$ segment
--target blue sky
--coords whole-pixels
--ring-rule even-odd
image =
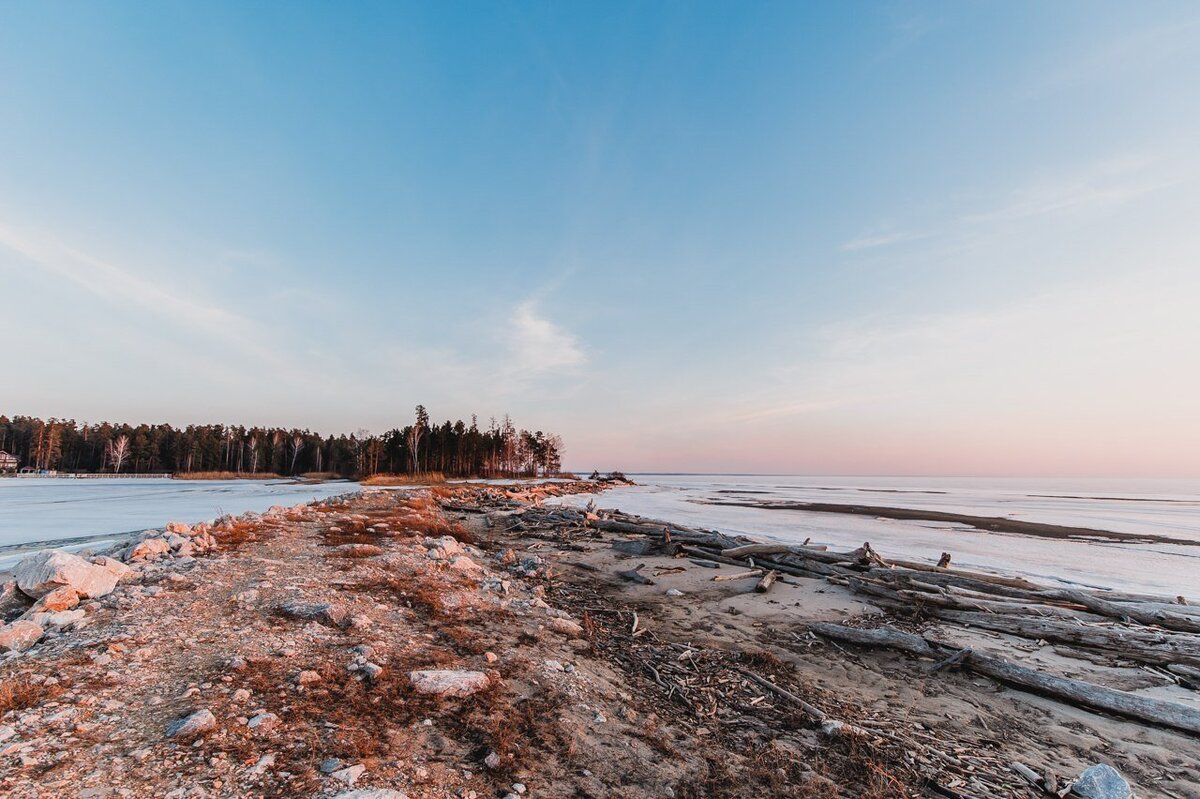
[[[1197,213],[1200,209],[1200,11],[1191,3],[477,3],[0,3],[0,308],[10,326],[0,412],[95,418],[295,424],[325,430],[388,429],[423,401],[436,418],[500,414],[565,435],[568,466],[639,469],[968,474],[1200,474],[1194,355],[1200,345]]]

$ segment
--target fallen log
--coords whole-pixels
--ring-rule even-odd
[[[1050,675],[993,656],[971,651],[962,658],[963,667],[1001,682],[1051,697],[1069,704],[1104,711],[1156,725],[1200,734],[1200,711],[1186,706],[1116,690],[1078,680]],[[866,630],[825,623],[815,623],[808,628],[815,634],[838,641],[876,648],[892,648],[922,657],[936,658],[943,657],[954,648],[911,634],[888,628]]]
[[[767,593],[779,577],[779,572],[772,569],[762,576],[755,587],[755,591],[759,593]]]
[[[1045,618],[1041,619],[974,612],[942,610],[936,614],[941,619],[962,625],[978,627],[1034,640],[1042,640],[1104,651],[1119,657],[1153,665],[1167,666],[1176,662],[1200,668],[1200,638],[1180,633],[1155,632],[1151,630],[1073,623]]]
[[[825,545],[769,544],[747,544],[723,550],[721,554],[726,557],[735,558],[742,558],[761,555],[794,554],[803,556],[806,552],[824,552],[828,549]]]
[[[1096,595],[1074,590],[1067,590],[1053,593],[1068,600],[1084,606],[1096,614],[1124,621],[1132,620],[1145,625],[1154,625],[1181,632],[1200,633],[1200,618],[1191,617],[1162,610],[1144,609],[1137,603],[1119,603],[1110,602]]]
[[[751,569],[740,573],[717,575],[712,578],[712,582],[719,582],[745,579],[752,577],[758,577],[763,575],[762,569]]]

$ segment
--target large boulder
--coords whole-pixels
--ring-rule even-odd
[[[422,670],[410,672],[409,678],[414,690],[420,693],[446,697],[461,697],[476,693],[488,687],[491,682],[487,674],[479,671],[461,670]]]
[[[20,561],[14,570],[14,576],[21,591],[36,600],[61,587],[71,587],[81,598],[95,598],[105,596],[113,590],[117,583],[117,577],[107,569],[88,562],[82,558],[61,550],[43,550]]]
[[[1116,769],[1106,764],[1098,764],[1085,770],[1080,777],[1073,785],[1071,791],[1074,795],[1088,799],[1132,799],[1133,795],[1131,787]]]
[[[28,620],[20,620],[0,627],[0,650],[9,651],[24,651],[38,642],[44,636],[44,630],[40,625]]]

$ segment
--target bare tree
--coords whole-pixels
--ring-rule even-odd
[[[129,454],[129,437],[123,434],[109,441],[107,447],[109,460],[113,467],[115,473],[119,473],[124,462],[127,458]]]
[[[257,436],[251,436],[248,441],[250,451],[251,469],[252,474],[257,472],[258,455],[257,440]]]
[[[303,447],[304,441],[301,435],[294,435],[292,442],[292,454],[291,473],[295,474],[296,465],[299,453]]]

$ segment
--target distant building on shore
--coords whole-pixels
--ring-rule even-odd
[[[18,469],[19,459],[5,451],[0,450],[0,473],[13,472]]]

